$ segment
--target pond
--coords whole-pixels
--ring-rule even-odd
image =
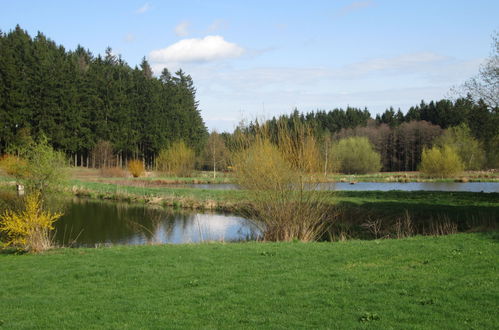
[[[135,245],[165,243],[191,243],[207,241],[237,241],[253,239],[257,238],[260,231],[254,223],[247,219],[229,214],[209,213],[199,213],[152,207],[143,205],[134,205],[123,203],[107,202],[72,199],[65,207],[65,215],[56,222],[56,228],[55,239],[57,244],[65,245],[93,247],[103,245]],[[72,244],[75,239],[76,243]]]
[[[351,184],[346,182],[334,182],[330,183],[323,183],[319,184],[319,188],[324,190],[355,191],[388,191],[392,190],[411,191],[438,191],[461,192],[484,192],[488,193],[493,192],[499,192],[499,182],[470,182],[466,183],[454,182],[411,182],[407,183],[389,182],[359,182],[355,184]],[[175,185],[178,187],[182,187],[202,189],[225,190],[235,190],[240,188],[235,184],[186,184],[184,185]]]

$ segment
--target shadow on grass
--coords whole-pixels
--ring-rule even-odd
[[[439,204],[455,204],[459,205],[482,204],[491,204],[497,207],[499,206],[499,193],[464,192],[451,192],[429,191],[400,191],[395,190],[391,191],[338,191],[334,194],[339,197],[359,199],[380,200],[394,200],[402,202],[407,201],[418,201],[426,203]]]
[[[434,218],[437,216],[445,216],[452,220],[459,221],[471,220],[473,218],[478,218],[499,219],[499,207],[495,206],[458,205],[433,204],[396,201],[388,201],[357,203],[344,201],[338,204],[345,212],[354,211],[360,214],[371,214],[386,217],[396,217],[402,215],[407,211],[414,219],[427,218]]]
[[[431,199],[425,193],[425,198],[418,201],[411,199],[405,199],[400,196],[395,200],[390,201],[385,194],[379,201],[373,201],[373,198],[368,198],[368,201],[340,201],[338,204],[341,216],[336,223],[336,227],[360,238],[369,239],[386,236],[393,237],[401,228],[401,224],[406,224],[407,235],[420,234],[444,234],[458,232],[496,232],[499,228],[499,208],[497,203],[487,201],[481,204],[469,205],[460,200],[461,203],[447,203],[441,200]],[[499,237],[496,233],[495,240]]]
[[[490,232],[480,232],[475,234],[479,236],[480,237],[489,240],[490,240],[496,243],[499,243],[499,231],[492,231]]]
[[[26,251],[17,249],[16,248],[12,248],[6,247],[8,248],[0,248],[0,255],[22,255],[27,253]]]

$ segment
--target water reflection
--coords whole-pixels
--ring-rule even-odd
[[[75,199],[68,204],[65,215],[56,223],[56,241],[60,244],[69,245],[76,238],[76,246],[92,246],[106,244],[126,244],[185,243],[208,241],[237,241],[257,238],[259,231],[255,224],[245,218],[229,215],[210,213],[195,213],[183,211],[166,210],[162,208],[153,208],[144,206],[121,203],[110,203]]]

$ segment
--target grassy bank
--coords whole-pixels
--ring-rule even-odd
[[[486,213],[499,218],[499,193],[451,192],[409,191],[389,191],[385,192],[377,191],[325,191],[326,198],[330,203],[345,209],[361,209],[366,213],[389,216],[398,215],[406,211],[416,214],[424,215],[453,214],[461,216]],[[228,211],[236,211],[251,202],[249,192],[242,190],[216,190],[184,188],[150,187],[126,186],[73,180],[69,192],[80,196],[93,198],[142,202],[182,208],[203,209],[216,209]]]
[[[335,243],[257,243],[178,245],[54,250],[41,255],[0,255],[0,323],[6,328],[204,328],[363,328],[475,328],[490,329],[499,327],[496,311],[499,303],[499,247],[497,234],[462,234],[438,237],[416,237],[402,240],[354,241]]]
[[[325,177],[321,174],[318,175],[318,179],[325,182],[425,182],[499,182],[499,171],[466,171],[460,175],[450,178],[428,178],[423,176],[418,172],[383,172],[367,174],[358,174],[350,175],[337,173],[335,174],[329,174]],[[145,185],[164,184],[219,183],[235,183],[234,174],[230,172],[218,172],[215,179],[210,171],[194,171],[191,177],[177,177],[167,176],[154,172],[148,172],[147,177],[133,178],[127,178],[128,181],[144,182]],[[82,168],[71,168],[71,175],[73,178],[87,181],[122,181],[124,178],[107,178],[102,176],[99,170]]]
[[[368,174],[357,174],[353,175],[339,174],[331,174],[327,176],[327,181],[338,182],[399,182],[403,183],[410,182],[499,182],[499,172],[487,171],[466,171],[460,175],[449,178],[429,178],[422,175],[418,172],[383,172]]]

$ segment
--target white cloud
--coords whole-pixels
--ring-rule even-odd
[[[416,68],[420,70],[424,65],[431,65],[448,60],[450,58],[430,52],[419,52],[417,53],[410,53],[388,58],[377,58],[355,63],[347,66],[341,71],[352,76],[364,75],[378,71],[404,71],[414,69]]]
[[[211,33],[218,32],[218,31],[226,29],[228,27],[228,23],[224,20],[219,19],[214,21],[209,25],[207,29],[208,33]]]
[[[451,86],[458,84],[478,70],[480,59],[464,60],[430,52],[418,52],[383,58],[374,58],[335,67],[286,67],[285,66],[236,68],[229,62],[217,62],[206,65],[187,64],[181,67],[192,75],[197,88],[197,95],[203,117],[208,127],[220,131],[231,131],[241,119],[270,118],[275,115],[291,112],[295,106],[301,111],[309,111],[349,106],[362,107],[367,106],[373,115],[391,106],[407,111],[409,107],[419,103],[421,99],[436,100],[445,97]]]
[[[136,38],[134,34],[130,33],[129,32],[126,36],[125,34],[124,40],[127,42],[134,42]]]
[[[352,12],[365,8],[372,6],[375,3],[371,0],[366,0],[368,1],[355,1],[343,7],[339,10],[337,15],[340,16],[344,16]]]
[[[177,36],[187,36],[189,33],[190,22],[186,21],[184,21],[180,23],[175,27],[174,31]]]
[[[145,3],[144,5],[135,11],[138,14],[142,14],[148,11],[152,8],[150,4],[149,3]]]
[[[163,49],[155,50],[150,52],[149,57],[152,62],[163,63],[177,63],[200,62],[206,62],[238,57],[242,55],[245,51],[243,48],[234,43],[229,42],[220,36],[207,36],[201,39],[197,38],[188,39],[184,39]]]

